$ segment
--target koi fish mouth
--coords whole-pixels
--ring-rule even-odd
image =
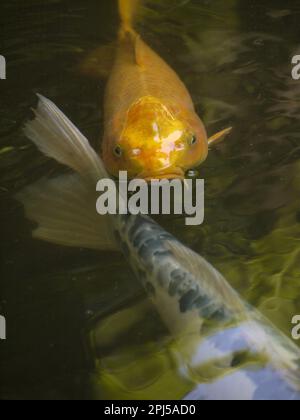
[[[162,179],[170,180],[177,179],[184,180],[185,178],[185,174],[183,170],[179,168],[178,168],[169,172],[149,173],[141,173],[136,177],[139,179],[143,179],[148,182],[150,182],[153,180],[164,180]]]

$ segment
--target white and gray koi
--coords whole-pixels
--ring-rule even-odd
[[[226,302],[222,300],[217,301],[215,295],[204,288],[205,283],[201,284],[191,271],[181,264],[178,257],[172,249],[172,243],[174,247],[182,246],[175,238],[163,229],[150,218],[143,216],[121,216],[118,222],[118,228],[115,232],[117,240],[124,254],[129,261],[138,279],[143,282],[144,287],[149,293],[154,301],[156,296],[163,291],[178,308],[179,313],[182,315],[195,310],[199,312],[199,331],[204,321],[214,321],[219,324],[237,322],[237,311],[232,311],[230,306],[226,307]],[[244,308],[240,305],[241,312]],[[241,315],[240,313],[238,319],[240,320]]]
[[[143,285],[174,340],[172,354],[180,372],[197,388],[186,399],[300,399],[300,349],[242,300],[220,273],[201,257],[183,245],[147,216],[99,216],[96,211],[96,196],[95,187],[99,180],[108,176],[100,158],[91,147],[88,141],[57,107],[41,95],[35,119],[26,126],[25,133],[44,154],[73,169],[76,173],[49,180],[43,180],[21,192],[17,197],[24,205],[28,218],[36,222],[39,227],[32,233],[35,238],[66,246],[83,247],[100,250],[122,250],[138,279]]]
[[[126,216],[120,218],[117,232],[117,238],[138,279],[143,282],[145,288],[175,339],[180,339],[179,345],[173,347],[182,372],[188,379],[194,375],[193,371],[197,370],[199,382],[202,375],[207,378],[209,370],[214,372],[209,383],[199,385],[186,399],[238,398],[254,400],[265,399],[300,399],[300,354],[298,348],[250,306],[244,303],[218,272],[203,259],[186,248],[151,219],[143,216]],[[186,264],[181,262],[178,252],[179,248],[183,254],[189,253],[191,265],[188,269]],[[235,387],[228,387],[228,378],[232,378]],[[195,272],[195,263],[194,258],[198,260],[198,271]],[[184,354],[184,360],[179,353]]]

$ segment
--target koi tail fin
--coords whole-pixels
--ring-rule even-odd
[[[41,95],[37,95],[39,99],[38,108],[33,111],[35,115],[35,119],[26,124],[24,130],[25,135],[36,145],[41,152],[47,156],[72,169],[81,175],[81,177],[93,182],[103,178],[107,178],[108,174],[101,160],[82,133],[77,128],[56,106],[54,103]]]
[[[25,133],[29,138],[44,154],[73,169],[75,173],[58,177],[53,179],[44,179],[26,188],[17,195],[16,199],[24,205],[27,217],[38,225],[33,234],[34,238],[61,245],[105,250],[107,249],[114,250],[118,248],[115,241],[109,216],[99,216],[96,210],[96,185],[99,180],[108,176],[101,160],[90,145],[88,141],[63,113],[49,100],[39,95],[39,102],[35,119],[27,124],[25,128]]]
[[[118,0],[119,8],[119,12],[121,21],[121,25],[120,36],[122,37],[124,33],[132,32],[136,32],[134,30],[134,22],[138,7],[140,0]]]

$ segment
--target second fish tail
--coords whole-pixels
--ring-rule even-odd
[[[141,0],[118,0],[120,18],[121,20],[120,37],[123,37],[126,33],[130,32],[134,32],[135,34],[134,25],[135,19],[137,12],[139,4]]]

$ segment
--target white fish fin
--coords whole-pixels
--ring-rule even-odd
[[[34,142],[41,152],[63,164],[69,166],[88,180],[97,183],[101,178],[108,177],[106,170],[100,159],[90,145],[88,141],[69,119],[49,100],[38,94],[39,100],[38,106],[35,112],[36,118],[28,123],[24,130],[27,137]]]
[[[38,224],[37,228],[33,233],[33,237],[49,242],[64,246],[79,247],[101,250],[119,250],[113,236],[109,216],[99,216],[96,210],[96,192],[87,187],[86,183],[78,174],[61,176],[53,179],[43,179],[35,184],[26,188],[17,195],[16,199],[23,203],[28,218]]]
[[[234,312],[236,312],[237,316],[241,316],[246,315],[245,306],[239,296],[220,273],[209,263],[202,257],[180,243],[179,242],[167,241],[166,243],[168,248],[173,252],[179,262],[197,278],[201,278],[201,287],[206,289],[208,293],[221,303],[225,304],[227,308]]]

